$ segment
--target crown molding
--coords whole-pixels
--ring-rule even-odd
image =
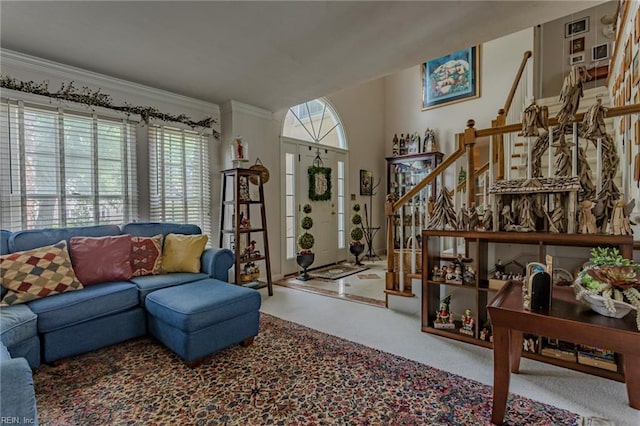
[[[77,80],[105,89],[137,93],[141,95],[162,103],[170,102],[183,107],[199,110],[212,115],[217,119],[220,115],[220,107],[216,104],[188,97],[174,93],[94,72],[37,57],[6,49],[0,49],[0,61],[3,65],[26,69],[66,79]]]
[[[232,113],[241,113],[264,119],[271,120],[273,119],[273,113],[270,111],[234,100],[231,100],[221,105],[220,110],[221,114]]]

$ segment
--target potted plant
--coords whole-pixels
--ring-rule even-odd
[[[631,310],[636,310],[636,321],[640,331],[640,266],[625,258],[619,253],[618,249],[610,248],[596,248],[591,251],[591,259],[579,274],[573,285],[578,300],[583,300],[595,311],[606,316],[621,318],[628,314]]]
[[[355,203],[352,209],[354,212],[351,221],[355,227],[350,231],[351,241],[349,247],[351,254],[355,256],[355,265],[363,265],[358,258],[364,251],[364,245],[361,241],[364,235],[361,224],[362,224],[362,218],[359,213],[360,209],[360,205]]]
[[[304,281],[311,279],[307,272],[307,268],[313,263],[315,257],[312,250],[315,240],[312,234],[307,231],[313,227],[313,219],[308,215],[312,212],[312,208],[310,204],[306,204],[302,207],[305,214],[301,221],[301,227],[304,231],[298,238],[297,242],[300,249],[297,255],[296,260],[298,264],[303,270],[303,274],[298,277],[299,280]]]

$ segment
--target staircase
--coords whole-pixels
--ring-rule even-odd
[[[399,200],[388,200],[384,211],[389,222],[399,209],[406,205],[416,204],[421,191],[444,172],[457,176],[460,164],[464,164],[467,175],[466,180],[459,183],[451,195],[458,210],[464,202],[468,207],[474,203],[478,206],[489,205],[492,197],[487,190],[490,185],[500,179],[514,179],[527,177],[529,153],[535,139],[518,136],[522,129],[521,118],[522,111],[531,103],[531,98],[522,94],[511,111],[501,110],[490,128],[476,129],[473,120],[469,120],[467,127],[463,132],[456,135],[457,149],[452,153],[444,158],[442,163]],[[388,256],[386,282],[387,306],[392,309],[412,313],[420,312],[421,289],[420,270],[410,271],[412,276],[397,273],[394,269],[393,256]],[[585,90],[575,122],[581,122],[585,111],[600,98],[604,107],[608,107],[611,103],[606,86]],[[614,124],[619,123],[615,118],[640,112],[640,104],[621,107],[609,107],[605,123],[608,134],[615,134]],[[556,115],[560,107],[558,97],[537,100],[538,105],[548,106],[550,126],[557,126]],[[451,237],[451,241],[442,242],[441,251],[455,256],[459,253],[466,257],[465,246]],[[595,178],[597,171],[597,152],[592,143],[587,144],[581,140],[581,146],[586,149],[587,159]],[[542,159],[542,176],[549,176],[549,162],[552,162],[551,175],[553,174],[554,153],[548,149]],[[528,59],[526,54],[510,95],[514,95],[518,85],[522,84],[520,77]],[[476,148],[482,148],[489,154],[479,162],[487,161],[486,164],[476,165]],[[393,230],[387,234],[387,253],[393,253]],[[422,251],[400,247],[414,256],[420,256]],[[620,167],[618,172],[617,181],[623,181],[620,177],[624,168]],[[619,150],[620,159],[626,158],[626,153]],[[567,141],[572,141],[573,135],[565,135]],[[414,282],[405,283],[404,278]],[[506,117],[518,116],[515,120]],[[505,105],[511,105],[511,99]],[[388,231],[394,227],[387,226]]]

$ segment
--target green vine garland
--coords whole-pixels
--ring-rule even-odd
[[[309,199],[313,201],[326,201],[331,199],[331,168],[323,167],[319,167],[313,166],[308,168],[309,184]],[[319,174],[324,175],[326,180],[327,185],[325,193],[320,194],[316,193],[316,176]]]
[[[183,114],[177,116],[160,112],[158,109],[152,107],[136,106],[130,105],[126,103],[122,106],[113,105],[111,96],[101,92],[101,89],[93,90],[85,86],[80,89],[75,88],[73,81],[66,85],[63,83],[59,91],[55,92],[49,92],[48,82],[36,83],[32,81],[25,82],[4,75],[0,75],[0,87],[13,90],[45,96],[50,98],[81,103],[90,106],[101,107],[123,112],[127,114],[135,114],[140,115],[143,121],[148,124],[151,118],[159,119],[163,121],[178,122],[193,127],[210,128],[218,122],[211,117],[196,122],[189,117]],[[220,135],[218,131],[212,128],[215,139],[219,139]]]

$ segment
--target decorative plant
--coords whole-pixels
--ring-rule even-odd
[[[361,226],[362,222],[362,218],[359,213],[360,209],[360,205],[355,203],[352,209],[354,212],[351,221],[355,226],[351,231],[350,235],[352,240],[350,245],[362,245],[361,239],[363,238],[364,234]]]
[[[604,304],[609,312],[616,312],[614,300],[628,303],[634,306],[637,310],[636,322],[640,331],[640,266],[625,258],[614,248],[596,248],[591,251],[590,263],[578,274],[578,283],[581,287],[576,296],[579,300],[588,295],[596,295],[604,298]]]
[[[299,236],[297,241],[300,248],[299,255],[308,254],[312,253],[312,248],[315,242],[315,240],[312,234],[307,231],[312,228],[313,224],[313,220],[309,215],[312,211],[311,205],[306,203],[303,207],[303,211],[305,214],[301,221],[301,226],[305,232]]]

